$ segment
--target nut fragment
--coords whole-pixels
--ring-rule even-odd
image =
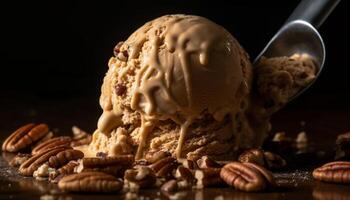
[[[178,180],[184,180],[188,182],[188,184],[194,184],[196,179],[195,178],[191,170],[181,165],[179,166],[178,167],[175,172],[175,178]]]
[[[282,157],[278,155],[268,151],[265,151],[264,154],[265,163],[267,168],[272,170],[275,169],[280,169],[286,166],[287,163],[286,162]]]
[[[336,142],[336,154],[335,159],[342,159],[349,160],[350,158],[350,132],[349,132],[342,134],[338,135]]]
[[[296,147],[296,148],[302,150],[302,149],[306,149],[308,145],[308,139],[306,134],[307,133],[303,131],[301,132],[297,135],[296,141],[295,139]]]
[[[238,161],[239,161],[243,163],[249,162],[250,163],[254,163],[263,166],[265,165],[264,153],[265,152],[260,149],[250,149],[245,151],[239,156]]]
[[[121,96],[126,93],[127,88],[124,84],[120,84],[120,83],[116,85],[115,88],[115,89],[117,96]]]
[[[258,165],[263,166],[269,169],[278,169],[282,168],[286,165],[286,161],[281,157],[278,155],[268,151],[264,151],[260,149],[249,149],[244,152],[239,156],[238,161],[242,162],[243,163],[254,163]]]
[[[78,166],[79,163],[78,162],[73,160],[68,163],[60,168],[54,171],[51,171],[49,174],[49,181],[53,183],[58,183],[59,180],[65,176],[70,174],[74,173],[74,170],[76,166]]]
[[[26,154],[18,153],[9,163],[10,166],[14,167],[18,167],[31,157],[31,155],[30,154]]]
[[[188,159],[182,161],[182,165],[186,168],[191,169],[189,170],[199,169],[199,168],[196,162],[192,160],[186,160]]]
[[[170,157],[171,156],[170,152],[162,151],[157,151],[155,152],[148,152],[145,157],[146,161],[150,163],[154,163],[166,157]]]
[[[103,152],[97,152],[96,155],[96,157],[106,158],[108,155],[107,153]]]
[[[209,157],[207,156],[202,156],[201,158],[197,160],[197,164],[199,168],[218,168],[222,167],[221,165]]]
[[[335,162],[331,162],[324,165],[320,167],[315,169],[313,172],[313,177],[317,180],[328,182],[337,183],[342,183],[349,184],[350,182],[350,162],[346,161],[337,161]]]
[[[136,169],[129,169],[125,171],[124,179],[130,183],[130,182],[137,185],[137,187],[142,188],[147,188],[152,187],[155,185],[156,181],[156,177],[153,170],[148,167],[140,167]]]
[[[229,185],[234,187],[239,190],[250,192],[255,191],[261,191],[265,189],[269,186],[274,186],[275,184],[274,178],[270,172],[264,168],[258,165],[251,163],[245,163],[233,162],[225,165],[222,169],[220,173],[221,178]]]
[[[122,46],[124,42],[120,41],[122,42],[117,42],[119,43],[115,46],[113,52],[114,50],[114,55],[117,56],[120,52],[121,46]]]
[[[155,173],[157,177],[172,178],[172,171],[175,170],[178,164],[174,158],[170,156],[167,156],[157,161],[150,165],[149,166]]]
[[[11,152],[17,152],[28,147],[45,136],[49,131],[49,127],[45,124],[41,124],[37,125],[33,124],[28,124],[26,125],[21,127],[11,134],[4,142],[2,146],[2,150],[4,151]]]
[[[90,144],[90,143],[92,140],[92,135],[83,130],[76,126],[73,126],[72,128],[73,136],[73,140],[71,142],[71,146],[74,147],[84,145]]]
[[[133,163],[132,167],[135,168],[142,167],[143,166],[147,166],[151,164],[146,160],[144,159],[139,159],[141,160],[137,160]]]
[[[39,180],[46,180],[49,176],[50,172],[55,171],[54,169],[49,167],[47,163],[45,163],[41,165],[37,170],[33,172],[33,177]]]
[[[100,172],[81,172],[83,173],[76,174],[72,174],[64,177],[60,180],[58,184],[59,188],[65,190],[65,191],[78,192],[117,192],[121,190],[123,186],[123,182],[120,180],[111,175]]]
[[[50,157],[49,160],[48,165],[53,168],[58,168],[66,164],[70,161],[72,160],[76,160],[80,159],[84,157],[84,153],[78,150],[71,149],[67,149],[65,150],[60,152],[56,155]]]
[[[19,167],[19,171],[21,175],[28,176],[32,176],[34,171],[35,171],[43,164],[48,161],[50,157],[55,155],[64,150],[71,147],[56,147],[58,148],[49,149],[45,151],[35,154],[34,156],[30,158],[26,161]]]
[[[69,147],[70,146],[71,138],[66,136],[62,136],[60,137],[55,137],[48,140],[38,145],[34,148],[32,149],[32,153],[33,155],[47,150],[50,149],[55,148],[59,146],[65,146]]]
[[[220,185],[224,183],[220,176],[220,174],[221,168],[202,168],[204,169],[195,170],[195,171],[194,175],[197,181],[197,188],[202,188],[212,186],[216,186]]]
[[[170,180],[164,183],[161,187],[161,191],[166,192],[177,192],[179,188],[178,187],[178,181],[173,179],[171,180]]]

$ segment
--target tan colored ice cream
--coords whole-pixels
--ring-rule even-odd
[[[104,79],[100,101],[103,113],[98,122],[98,129],[94,134],[93,141],[90,147],[96,151],[103,151],[112,154],[127,153],[134,152],[137,159],[142,158],[149,150],[168,150],[178,157],[193,157],[208,154],[219,156],[231,154],[240,146],[240,138],[243,133],[243,124],[245,120],[243,114],[245,107],[243,100],[248,97],[251,83],[251,65],[247,55],[230,33],[220,26],[202,17],[186,15],[167,15],[154,20],[147,23],[136,31],[124,42],[117,45],[115,52],[116,56],[111,58],[109,62],[109,69]]]
[[[315,79],[315,75],[317,72],[317,68],[315,62],[311,56],[307,54],[295,54],[289,57],[285,56],[268,58],[262,57],[254,69],[257,91],[261,102],[263,102],[268,114],[271,114],[279,109],[283,106],[301,90],[308,86]]]
[[[294,63],[287,58],[282,68],[277,61],[268,60],[272,65],[263,63],[256,69],[254,85],[258,85],[257,93],[251,94],[253,78],[252,67],[247,54],[231,34],[222,27],[203,17],[187,15],[167,15],[148,22],[137,30],[125,41],[117,45],[114,50],[115,56],[111,58],[108,64],[109,68],[103,82],[100,102],[103,112],[98,122],[98,127],[93,136],[93,140],[89,147],[90,151],[94,153],[103,152],[110,155],[129,154],[135,154],[136,159],[144,158],[148,153],[159,151],[168,151],[178,158],[196,159],[202,156],[207,155],[218,160],[227,160],[234,159],[238,149],[260,146],[270,128],[269,119],[272,112],[264,105],[271,100],[286,103],[285,98],[290,97],[296,90],[287,93],[276,90],[270,90],[271,80],[278,80],[277,74],[287,71],[294,81],[291,85],[298,89],[305,86],[293,79],[298,74],[289,70],[289,63]],[[269,73],[273,71],[280,71],[278,73]],[[279,83],[272,81],[275,85]]]

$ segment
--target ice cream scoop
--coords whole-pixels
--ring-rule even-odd
[[[321,72],[322,71],[325,59],[325,46],[321,37],[316,28],[319,28],[328,16],[340,1],[341,0],[303,0],[297,7],[282,27],[269,42],[255,60],[256,64],[263,56],[268,58],[275,57],[290,56],[296,54],[307,54],[314,60],[317,67],[318,68],[315,79],[308,84],[308,86],[299,91],[288,100],[290,101],[299,95],[312,85]]]
[[[134,32],[127,40],[118,44],[114,50],[115,57],[111,58],[109,64],[109,69],[104,79],[100,101],[103,112],[98,123],[98,129],[94,135],[93,141],[91,146],[98,151],[103,151],[113,155],[124,153],[135,153],[135,159],[141,159],[148,151],[168,151],[178,158],[214,154],[218,156],[233,152],[245,142],[241,141],[254,138],[246,121],[244,113],[246,109],[250,91],[252,77],[250,60],[244,50],[230,33],[219,25],[203,17],[182,14],[162,16],[147,23]]]

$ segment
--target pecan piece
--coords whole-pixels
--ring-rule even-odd
[[[263,166],[269,169],[280,169],[286,166],[286,162],[282,157],[278,155],[268,151],[264,151],[260,149],[249,149],[244,152],[239,156],[238,161],[242,162],[243,163],[254,163],[258,165]]]
[[[192,160],[186,160],[188,159],[182,161],[182,165],[186,168],[191,169],[189,170],[199,169],[199,167],[196,162]]]
[[[83,130],[76,126],[73,126],[72,129],[73,135],[73,139],[71,143],[71,146],[76,147],[74,146],[78,146],[90,144],[90,143],[92,140],[92,135]]]
[[[196,180],[191,170],[181,165],[176,169],[174,177],[178,180],[184,180],[188,182],[188,184],[194,184]]]
[[[9,163],[10,166],[14,167],[18,167],[31,157],[31,155],[30,154],[26,154],[18,153]]]
[[[340,159],[349,160],[350,158],[350,132],[349,132],[342,134],[338,135],[336,142],[336,154],[335,158],[336,160]]]
[[[346,161],[337,161],[335,162],[331,162],[324,165],[320,167],[315,169],[313,172],[313,177],[317,180],[328,182],[337,183],[342,183],[349,184],[350,182],[350,162]]]
[[[150,165],[149,166],[155,173],[157,177],[170,178],[172,178],[172,174],[173,170],[175,170],[178,165],[177,160],[170,156],[167,156],[157,161]]]
[[[157,151],[155,152],[148,152],[145,157],[145,160],[150,163],[154,163],[166,157],[167,157],[171,156],[170,152],[164,151]]]
[[[52,168],[58,168],[66,164],[70,161],[72,160],[76,160],[80,159],[84,157],[84,153],[78,150],[71,149],[67,149],[65,150],[60,152],[56,155],[50,157],[48,163],[48,165]]]
[[[222,185],[224,183],[222,179],[220,178],[220,174],[221,168],[202,168],[204,169],[195,170],[194,175],[197,181],[197,188],[201,189],[202,188],[206,187]]]
[[[254,163],[263,166],[265,165],[264,152],[263,150],[259,149],[250,149],[245,151],[239,156],[238,161],[239,161],[243,163],[249,162],[250,163]]]
[[[58,148],[49,149],[46,151],[41,152],[36,154],[32,157],[26,161],[19,167],[19,171],[21,175],[28,176],[32,176],[34,171],[35,171],[43,164],[48,161],[50,157],[55,155],[64,150],[71,147],[56,147]]]
[[[155,185],[156,181],[156,175],[155,175],[153,170],[148,167],[140,167],[136,169],[129,169],[125,171],[124,178],[127,182],[128,181],[130,187],[145,188],[153,187]],[[133,186],[131,185],[130,184],[130,183],[134,185]]]
[[[232,162],[225,165],[222,169],[220,173],[221,178],[229,185],[234,187],[239,190],[250,192],[255,191],[260,191],[265,189],[269,186],[274,186],[275,184],[274,178],[270,172],[264,168],[258,165],[251,163],[246,163]]]
[[[40,166],[39,166],[37,170],[33,172],[33,177],[38,180],[45,180],[50,176],[48,175],[54,171],[56,170],[54,169],[49,167],[47,163],[45,163]]]
[[[209,157],[207,156],[202,156],[201,158],[197,160],[197,164],[199,168],[218,168],[222,167],[222,165],[218,163]]]
[[[174,179],[173,179],[171,180],[170,180],[164,183],[161,187],[161,191],[166,192],[177,192],[179,190],[178,185],[178,181]]]
[[[118,83],[115,87],[115,91],[117,95],[117,96],[121,96],[126,93],[127,89],[127,88],[124,84]]]
[[[49,131],[49,127],[45,124],[41,124],[37,125],[33,124],[28,124],[26,125],[21,127],[11,134],[4,142],[2,146],[2,150],[4,151],[11,152],[17,152],[27,147],[28,147],[45,136]]]
[[[111,175],[100,172],[84,172],[77,174],[73,174],[63,177],[58,183],[58,187],[63,190],[67,191],[76,192],[117,192],[121,190],[123,186],[123,182],[119,179]]]
[[[33,155],[41,152],[46,151],[49,149],[55,148],[59,146],[64,146],[68,147],[70,146],[71,138],[67,136],[63,136],[59,137],[55,137],[48,140],[38,145],[34,148],[32,149],[32,153]]]
[[[122,41],[120,42],[118,42],[116,46],[115,46],[113,51],[115,56],[116,56],[120,53],[120,49],[124,42]]]
[[[281,169],[286,166],[287,163],[286,162],[282,157],[278,155],[268,151],[265,151],[264,153],[264,157],[266,165],[266,167],[272,170],[277,169]]]
[[[74,168],[80,164],[76,161],[72,160],[65,165],[55,171],[53,171],[50,173],[49,174],[49,181],[53,183],[58,183],[59,180],[65,176],[70,174],[74,173]]]

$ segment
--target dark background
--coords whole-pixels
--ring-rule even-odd
[[[88,106],[79,108],[99,112],[98,98],[104,74],[107,70],[107,63],[112,54],[113,47],[120,41],[126,39],[134,31],[146,22],[160,16],[167,14],[185,13],[204,16],[223,26],[233,34],[247,51],[253,59],[262,49],[269,40],[280,27],[299,2],[298,0],[280,1],[220,1],[216,0],[208,1],[173,0],[125,1],[116,0],[112,1],[29,1],[5,3],[1,0],[0,7],[0,67],[0,96],[1,100],[0,111],[3,115],[15,112],[21,112],[19,108],[35,106],[41,103],[69,101],[73,104],[73,99],[89,99],[92,103]],[[319,109],[328,108],[346,109],[350,107],[350,67],[348,63],[349,57],[349,16],[343,0],[338,6],[319,30],[326,44],[327,56],[325,68],[321,76],[313,86],[303,95],[288,105],[286,109],[291,108]],[[92,122],[97,118],[98,114],[94,114]],[[49,106],[57,105],[53,103]]]

